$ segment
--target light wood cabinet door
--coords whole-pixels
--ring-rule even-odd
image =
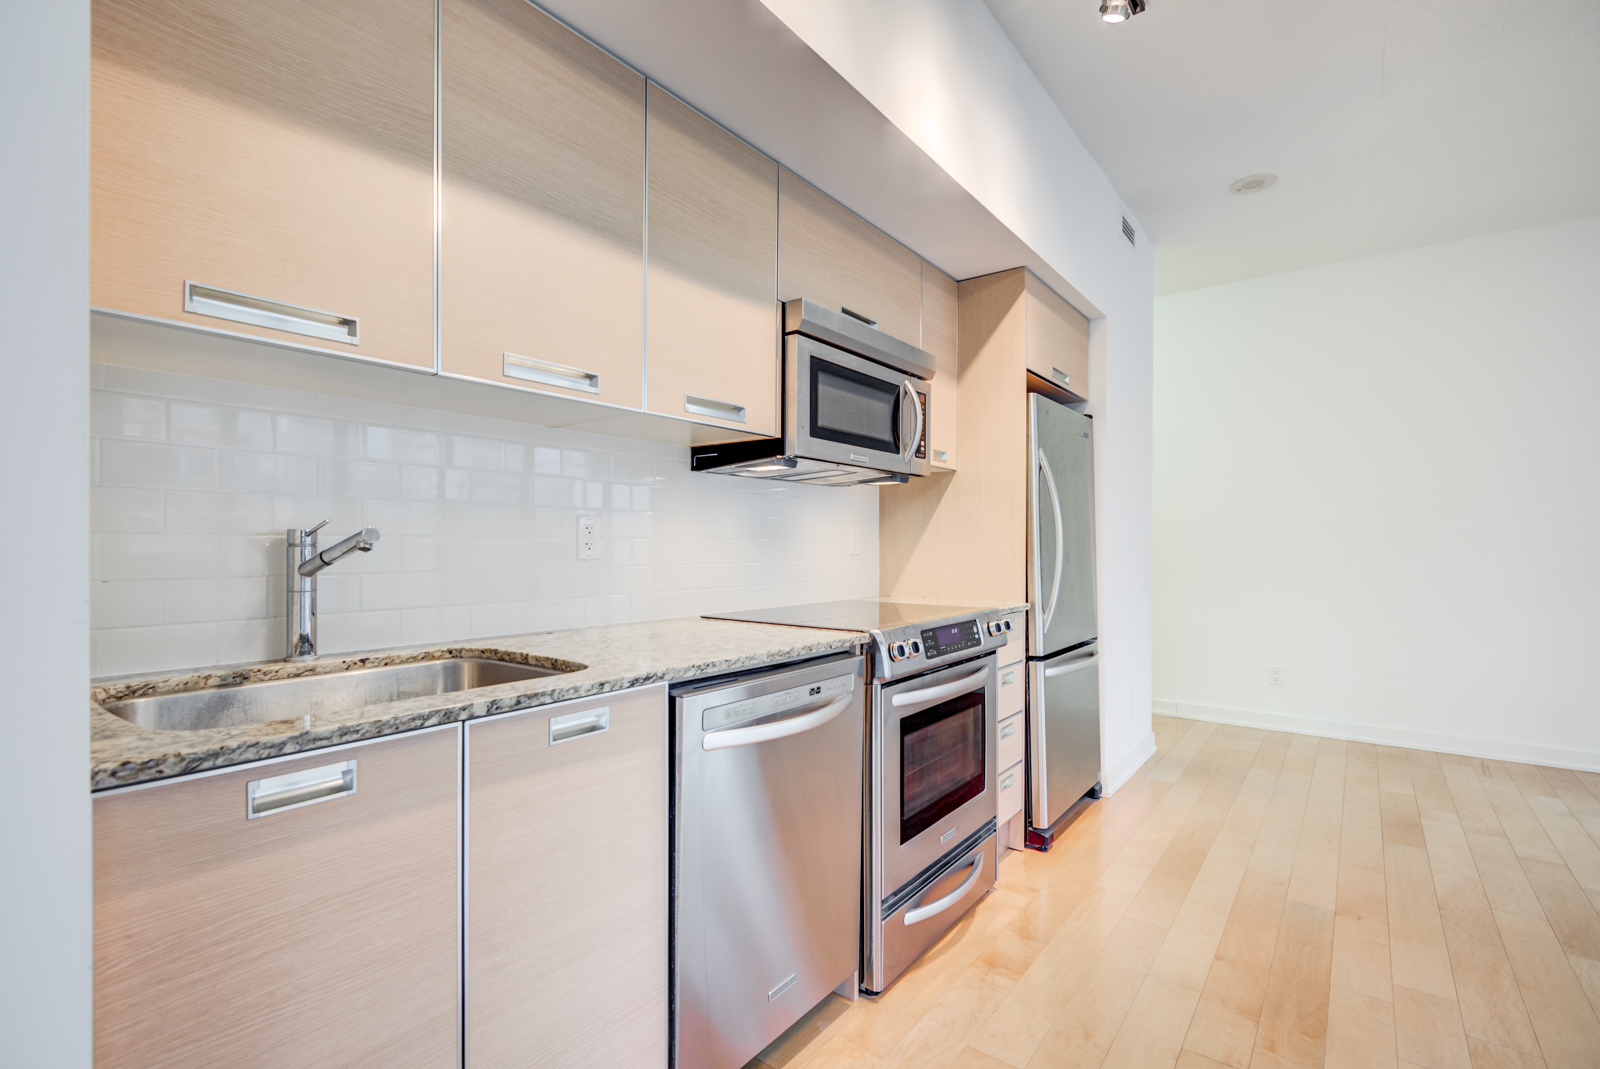
[[[644,79],[523,0],[442,0],[442,92],[441,367],[450,373],[637,409],[643,404]]]
[[[653,84],[648,103],[648,248],[647,381],[649,410],[771,436],[778,434],[779,321],[776,288],[778,205],[776,164]]]
[[[1025,284],[1027,368],[1036,374],[1086,400],[1089,389],[1088,341],[1089,325],[1086,318],[1031,273],[1024,270]]]
[[[835,310],[846,309],[877,323],[878,330],[915,345],[921,332],[921,261],[919,256],[790,171],[780,167],[779,250],[779,301],[805,298]]]
[[[956,470],[958,457],[959,380],[959,342],[956,280],[924,260],[921,266],[921,348],[934,357],[935,369],[929,402],[929,463],[935,469]]]
[[[97,1069],[212,1069],[231,1065],[259,1069],[453,1069],[459,1048],[459,810],[460,728],[451,727],[98,797],[94,803],[94,1059]],[[248,783],[354,760],[354,791],[247,819]]]
[[[91,303],[99,307],[433,369],[433,270],[434,10],[432,0],[95,0],[92,12]],[[186,303],[186,282],[208,288]]]
[[[665,686],[658,685],[468,725],[467,834],[467,1069],[522,1069],[529,1066],[660,1069],[668,1062],[667,892],[668,713]]]

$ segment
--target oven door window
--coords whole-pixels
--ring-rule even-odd
[[[876,451],[897,454],[901,451],[898,443],[899,409],[902,392],[899,384],[832,363],[819,357],[809,359],[810,417],[812,437]]]
[[[900,720],[901,768],[901,845],[907,842],[984,792],[986,771],[985,692],[981,690],[959,696]]]

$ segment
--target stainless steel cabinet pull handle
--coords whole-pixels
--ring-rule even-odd
[[[747,407],[737,404],[686,394],[684,408],[689,413],[743,423],[747,422]]]
[[[971,863],[971,872],[958,888],[937,900],[906,912],[904,916],[904,924],[908,926],[930,918],[952,907],[968,893],[981,875],[985,855],[981,851]]]
[[[1080,660],[1063,665],[1045,669],[1044,678],[1055,678],[1065,674],[1076,672],[1092,666],[1095,662],[1097,657],[1097,651]]]
[[[1003,673],[1001,677],[1001,685],[1009,685],[1015,683],[1015,669]]]
[[[1000,789],[1003,790],[1009,789],[1013,785],[1015,777],[1015,773],[1010,773],[1000,782]]]
[[[991,666],[986,665],[976,672],[955,681],[934,686],[895,694],[891,700],[892,706],[899,707],[944,699],[966,693],[976,689],[987,681]]]
[[[822,726],[837,717],[853,702],[854,694],[844,694],[822,707],[801,715],[751,727],[727,729],[709,733],[702,739],[702,748],[707,751],[754,744],[791,736]]]
[[[254,819],[267,814],[355,793],[357,785],[357,760],[350,760],[249,782],[246,786],[247,800],[247,819]]]
[[[549,722],[549,745],[555,745],[609,730],[609,706],[600,708],[582,711],[551,718]]]
[[[359,319],[348,317],[200,284],[186,280],[184,284],[184,310],[193,314],[209,316],[359,346]]]
[[[552,362],[505,352],[503,356],[503,371],[506,376],[595,394],[600,393],[600,376],[596,373]]]

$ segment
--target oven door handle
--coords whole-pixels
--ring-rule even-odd
[[[985,685],[992,666],[986,665],[978,671],[960,679],[930,687],[918,689],[896,694],[891,698],[891,704],[896,707],[900,707],[937,701],[967,693]]]
[[[833,720],[851,704],[854,694],[847,693],[812,711],[773,722],[750,727],[721,730],[704,735],[701,748],[708,751],[755,744],[791,736],[819,727]]]
[[[982,874],[985,853],[981,850],[971,863],[971,872],[955,890],[931,903],[907,911],[903,916],[904,924],[909,926],[937,915],[951,908],[967,895]]]
[[[916,417],[915,428],[901,457],[902,461],[909,462],[913,457],[922,436],[924,421],[924,417],[919,395],[908,378],[901,383],[901,389],[909,401]]]

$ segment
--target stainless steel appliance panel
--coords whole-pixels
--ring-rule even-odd
[[[784,445],[788,455],[847,466],[868,467],[885,472],[919,475],[925,473],[927,428],[924,398],[929,388],[925,381],[803,335],[791,334],[785,338]]]
[[[987,834],[975,844],[950,860],[928,882],[902,901],[890,903],[890,910],[881,920],[882,943],[875,950],[877,957],[869,962],[863,981],[870,991],[881,992],[949,929],[951,923],[994,887],[997,876],[997,839],[992,808],[985,829]]]
[[[685,1069],[738,1069],[836,987],[850,981],[858,968],[863,811],[863,756],[867,695],[864,658],[847,656],[796,669],[742,677],[716,687],[674,690],[676,775],[673,827],[673,933],[674,1061]]]
[[[1030,477],[1029,482],[1030,527],[1028,573],[1030,610],[1029,656],[1042,657],[1098,637],[1094,571],[1094,539],[1092,419],[1040,394],[1029,394]]]
[[[997,685],[993,653],[875,689],[873,739],[874,873],[880,901],[919,875],[996,814]],[[907,767],[908,758],[920,767]]]
[[[1034,828],[1049,829],[1064,813],[1099,781],[1101,767],[1098,644],[1091,644],[1047,660],[1030,661],[1029,756],[1029,822]]]

